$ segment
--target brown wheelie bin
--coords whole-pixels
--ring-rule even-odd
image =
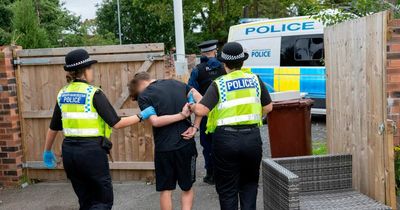
[[[314,102],[310,99],[298,99],[296,100],[290,100],[277,102],[273,102],[273,111],[268,114],[268,127],[270,140],[271,154],[273,158],[278,157],[283,157],[300,156],[311,155],[312,151],[311,134],[311,107]]]

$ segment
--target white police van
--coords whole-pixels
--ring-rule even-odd
[[[245,61],[244,68],[250,69],[254,73],[258,74],[271,92],[292,91],[298,91],[307,93],[307,97],[312,98],[315,102],[313,108],[313,113],[320,114],[325,114],[326,82],[326,73],[323,59],[324,53],[323,30],[323,24],[309,17],[294,17],[281,19],[265,20],[235,25],[230,28],[228,41],[235,41],[241,43],[246,51],[249,53],[249,59]]]

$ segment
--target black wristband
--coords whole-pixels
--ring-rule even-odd
[[[143,121],[143,117],[140,113],[136,115],[139,119],[139,122],[142,122]]]

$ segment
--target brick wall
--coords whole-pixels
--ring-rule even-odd
[[[13,186],[18,184],[22,175],[22,158],[23,154],[22,149],[22,144],[20,126],[20,120],[18,111],[17,94],[17,88],[15,74],[12,63],[12,49],[9,47],[0,47],[0,186]]]

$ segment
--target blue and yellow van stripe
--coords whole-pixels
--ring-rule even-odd
[[[260,68],[245,68],[246,71],[250,71],[260,76],[261,80],[266,84],[270,92],[275,92],[295,90],[295,91],[306,92],[313,98],[325,98],[326,89],[325,86],[325,82],[326,78],[325,73],[325,67],[272,67]]]

